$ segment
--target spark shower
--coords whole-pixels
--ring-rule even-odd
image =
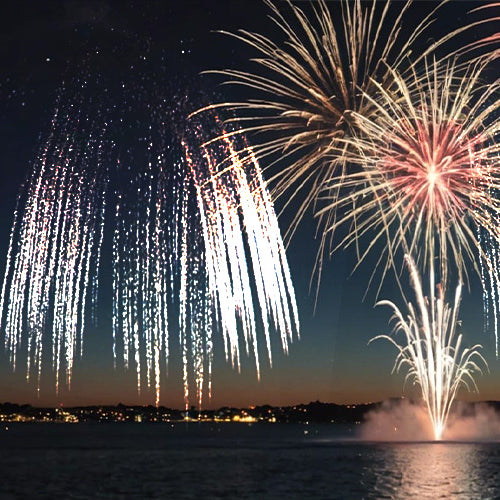
[[[201,146],[208,136],[206,129],[217,127],[224,133],[222,122],[215,114],[188,121],[175,97],[161,99],[153,106],[145,104],[149,121],[134,144],[133,134],[127,134],[127,148],[106,129],[113,126],[102,105],[94,115],[85,113],[84,93],[72,94],[77,84],[61,92],[50,130],[19,199],[13,223],[0,304],[0,318],[4,341],[14,369],[24,369],[28,379],[34,379],[39,391],[43,365],[52,366],[58,392],[61,382],[70,387],[75,358],[83,354],[87,321],[96,321],[100,266],[112,267],[112,330],[114,363],[136,372],[137,390],[152,389],[157,406],[160,402],[161,381],[167,374],[170,346],[177,334],[182,356],[185,407],[195,401],[201,406],[203,395],[210,394],[215,334],[221,332],[227,361],[239,370],[242,351],[254,361],[258,378],[263,354],[272,364],[271,335],[278,331],[284,351],[300,329],[293,287],[276,216],[257,161],[243,162],[236,152],[240,148],[232,138],[214,146]]]
[[[121,196],[116,207],[117,226],[113,243],[114,325],[115,356],[120,349],[125,367],[133,361],[136,367],[138,391],[141,386],[141,376],[146,376],[147,385],[155,387],[157,405],[159,401],[161,367],[168,359],[168,302],[178,295],[178,321],[179,339],[182,349],[185,404],[189,405],[190,377],[193,381],[195,397],[200,407],[205,383],[210,395],[214,334],[218,327],[222,333],[226,357],[233,367],[240,368],[241,345],[254,360],[260,377],[259,324],[255,311],[261,311],[264,349],[272,365],[270,336],[273,329],[280,333],[281,345],[285,353],[299,326],[293,286],[275,213],[257,161],[244,162],[237,154],[234,140],[211,146],[202,146],[207,125],[206,117],[201,121],[193,119],[178,140],[175,156],[179,160],[173,165],[166,163],[167,152],[160,147],[151,157],[146,172],[131,185],[141,193],[127,202]],[[152,136],[147,150],[155,149],[155,140]],[[155,134],[162,138],[160,119]],[[220,120],[216,116],[212,119],[222,128]]]

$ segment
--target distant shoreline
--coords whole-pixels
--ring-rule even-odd
[[[266,405],[243,408],[224,407],[214,410],[199,410],[193,406],[187,411],[160,406],[116,405],[100,405],[65,407],[36,407],[26,404],[0,403],[0,423],[43,422],[65,423],[106,422],[163,423],[190,422],[230,422],[253,423],[263,422],[272,423],[325,423],[358,424],[363,421],[369,412],[385,405],[398,403],[403,399],[393,399],[382,402],[360,404],[340,405],[332,403],[313,402],[288,406],[276,406]],[[500,401],[486,401],[484,402],[457,403],[471,409],[478,405],[487,405],[500,412]]]

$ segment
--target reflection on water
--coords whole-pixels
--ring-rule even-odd
[[[442,443],[416,443],[387,445],[378,448],[380,455],[378,459],[373,460],[372,469],[368,474],[373,474],[375,495],[401,499],[416,498],[452,499],[459,498],[467,499],[476,498],[497,498],[500,493],[500,467],[498,445],[466,443]]]
[[[140,424],[62,425],[21,424],[9,426],[9,431],[0,428],[0,498],[44,499],[61,498],[95,499],[192,498],[228,498],[251,499],[257,498],[372,499],[386,498],[405,499],[467,499],[500,498],[500,443],[369,443],[356,441],[354,429],[335,425],[296,425],[194,424],[158,425]]]

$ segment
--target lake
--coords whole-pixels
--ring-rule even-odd
[[[54,498],[97,499],[128,498],[322,498],[335,499],[390,498],[464,498],[500,498],[500,443],[376,443],[362,442],[356,439],[356,428],[338,425],[323,425],[214,423],[130,424],[10,424],[0,426],[0,495],[2,499]]]

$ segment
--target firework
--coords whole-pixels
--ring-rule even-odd
[[[14,369],[22,347],[27,354],[27,378],[34,376],[39,391],[45,333],[49,334],[57,391],[62,378],[70,386],[75,355],[82,352],[87,300],[89,294],[93,303],[97,302],[97,285],[105,206],[105,196],[107,184],[106,171],[102,164],[105,145],[101,138],[104,129],[78,112],[81,103],[77,100],[57,107],[49,136],[35,160],[31,175],[20,195],[12,229],[0,301],[0,314],[1,326],[5,334],[4,342]]]
[[[325,192],[325,183],[330,183],[330,197],[339,197],[339,183],[332,186],[331,179],[342,179],[352,168],[346,157],[351,145],[344,140],[357,131],[357,124],[352,118],[352,112],[371,118],[376,116],[378,108],[371,99],[380,93],[380,89],[392,89],[394,84],[393,71],[399,69],[405,74],[429,53],[457,33],[452,33],[431,46],[410,64],[409,56],[413,46],[430,25],[437,7],[411,29],[411,37],[402,36],[404,20],[412,2],[404,2],[399,10],[393,10],[391,2],[366,3],[356,0],[330,4],[339,11],[332,13],[324,1],[313,3],[310,19],[298,6],[289,3],[290,16],[285,16],[272,2],[266,2],[272,12],[272,19],[285,39],[279,45],[263,35],[242,31],[233,36],[254,48],[260,55],[253,60],[258,66],[255,72],[228,70],[218,72],[227,78],[226,83],[244,85],[256,96],[243,103],[227,103],[220,105],[237,111],[238,115],[235,119],[244,125],[239,133],[251,134],[256,156],[261,159],[271,160],[266,167],[272,172],[269,176],[274,199],[286,198],[283,209],[293,202],[299,206],[285,236],[291,237],[304,215],[311,208],[318,218],[318,227],[330,231],[320,231],[320,245],[316,270],[320,274],[325,244],[332,244],[333,230],[337,220],[337,211],[330,205],[331,210],[323,207],[321,197]],[[278,161],[281,168],[273,169]]]
[[[483,289],[483,297],[485,324],[485,331],[492,329],[496,340],[495,345],[496,357],[499,358],[499,341],[500,289],[500,247],[497,239],[482,228],[477,228],[477,235],[481,250],[479,254],[481,281]],[[500,35],[499,31],[468,45],[459,52],[469,58],[478,48],[480,51],[477,57],[488,62],[495,63],[500,53],[498,47],[498,42],[500,42]],[[500,3],[493,3],[474,9],[474,12],[482,12],[486,9],[491,8],[499,9]],[[491,213],[492,223],[499,226],[500,222],[498,214]],[[491,17],[484,22],[494,22],[498,23],[499,17]],[[493,191],[491,195],[498,199],[498,192]]]
[[[406,317],[395,304],[389,301],[381,301],[376,305],[387,305],[393,309],[395,323],[394,332],[395,336],[400,332],[404,337],[404,342],[398,343],[393,336],[381,335],[371,340],[386,339],[396,346],[399,352],[394,365],[394,372],[407,368],[406,380],[419,386],[428,409],[436,441],[441,439],[452,404],[460,387],[464,387],[468,390],[478,390],[473,375],[482,372],[479,364],[488,365],[479,352],[481,346],[477,345],[470,348],[464,347],[462,335],[457,333],[458,314],[461,297],[461,285],[457,286],[453,306],[446,302],[445,289],[438,285],[436,294],[434,276],[430,273],[430,297],[425,296],[417,268],[411,259],[406,258],[410,274],[411,283],[415,294],[416,304],[407,303],[408,313]]]
[[[122,155],[117,192],[113,246],[113,351],[116,365],[121,359],[124,368],[135,370],[138,393],[144,386],[154,391],[156,405],[160,400],[161,381],[167,370],[173,331],[179,330],[185,402],[187,408],[192,391],[200,405],[205,381],[208,377],[209,392],[212,355],[212,308],[207,291],[203,241],[199,219],[196,211],[195,192],[187,166],[183,148],[172,139],[172,132],[160,117],[169,110],[164,105],[160,113],[152,112],[149,118],[155,126],[148,126],[145,149],[138,145]],[[190,380],[194,381],[195,391],[190,390]],[[178,314],[178,321],[172,321],[172,316]],[[130,170],[125,165],[135,165]]]
[[[228,83],[240,84],[258,93],[258,98],[246,102],[220,105],[237,110],[245,132],[258,137],[257,157],[270,160],[269,169],[279,162],[289,162],[273,177],[275,197],[288,196],[285,207],[295,198],[300,198],[299,208],[287,234],[291,235],[310,206],[318,219],[321,237],[316,270],[320,272],[325,244],[329,241],[330,251],[355,245],[359,265],[374,249],[381,250],[369,283],[380,268],[382,273],[381,285],[389,269],[393,269],[401,290],[399,257],[410,256],[416,262],[410,266],[416,296],[423,297],[416,269],[420,266],[432,279],[429,311],[423,305],[412,313],[413,323],[420,325],[426,322],[425,315],[452,315],[441,291],[435,299],[434,284],[435,274],[446,290],[449,273],[456,271],[459,282],[467,281],[469,262],[477,274],[495,274],[495,264],[482,246],[478,231],[484,231],[483,243],[499,245],[500,237],[497,221],[499,205],[494,193],[499,189],[498,162],[498,81],[488,86],[483,82],[493,55],[464,62],[459,51],[440,59],[433,52],[451,38],[478,24],[467,25],[440,39],[417,57],[412,58],[412,46],[432,22],[436,9],[412,30],[412,36],[403,40],[400,34],[410,5],[406,2],[388,26],[388,1],[379,9],[374,2],[367,5],[354,1],[339,3],[343,27],[336,31],[332,15],[324,2],[315,3],[311,20],[297,7],[289,4],[292,15],[289,20],[269,2],[275,21],[285,39],[285,45],[278,45],[264,36],[242,31],[236,36],[260,52],[258,74],[231,70],[219,72],[229,78]],[[420,367],[419,382],[436,429],[443,425],[452,400],[465,379],[461,370],[471,368],[469,357],[462,358],[461,338],[454,344],[454,318],[439,334],[439,344],[428,343],[428,351],[419,357],[427,360],[436,354],[436,364],[447,364],[438,374],[432,360]],[[442,401],[441,386],[448,384],[446,405]],[[432,375],[434,388],[429,389],[422,379]],[[333,237],[342,226],[344,231],[336,241]],[[438,327],[426,325],[427,332],[435,332]],[[458,298],[453,310],[453,318],[458,312]],[[407,351],[402,347],[400,361]],[[407,335],[410,351],[412,338]]]
[[[168,192],[169,180],[167,176],[168,166],[166,155],[165,131],[159,123],[154,137],[150,129],[144,156],[138,155],[138,159],[123,152],[119,162],[119,176],[116,189],[117,193],[113,242],[113,352],[115,363],[121,358],[126,368],[136,367],[137,376],[137,390],[141,392],[141,374],[145,377],[147,386],[155,388],[158,402],[160,385],[160,366],[168,357],[168,333],[169,329],[168,306],[171,290],[171,245],[170,241],[171,217]],[[134,149],[141,150],[140,144]]]
[[[221,126],[220,120],[191,121],[182,130],[177,119],[177,131],[162,125],[163,119],[150,131],[147,143],[147,169],[130,179],[130,192],[120,194],[117,203],[113,258],[114,306],[114,350],[116,359],[122,358],[125,366],[136,368],[138,391],[143,382],[155,391],[157,405],[160,397],[160,382],[169,358],[169,329],[178,328],[182,360],[185,404],[187,409],[192,393],[200,406],[205,388],[210,396],[214,335],[221,330],[227,360],[240,369],[240,345],[244,344],[246,353],[254,358],[258,377],[260,373],[258,329],[263,328],[266,353],[271,364],[271,333],[273,329],[280,333],[284,351],[298,329],[298,317],[292,282],[275,213],[257,162],[242,161],[237,155],[235,139],[228,139],[222,144],[202,147],[207,127]],[[172,326],[167,317],[178,310],[178,323]],[[256,315],[256,300],[261,313],[261,321]]]
[[[112,286],[112,353],[115,367],[135,371],[137,389],[151,391],[158,406],[161,389],[177,339],[179,346],[186,408],[195,401],[201,406],[203,394],[211,393],[212,361],[216,335],[221,334],[227,358],[239,370],[242,349],[254,360],[259,377],[263,355],[271,361],[271,338],[277,331],[285,352],[298,329],[298,317],[291,278],[274,209],[256,160],[243,162],[236,153],[245,140],[227,139],[223,145],[202,147],[208,136],[207,130],[223,126],[217,118],[186,121],[182,103],[172,94],[168,99],[156,79],[133,78],[110,91],[103,83],[85,73],[85,80],[94,80],[97,86],[87,87],[78,77],[70,80],[61,95],[49,135],[36,158],[27,184],[20,196],[12,230],[0,300],[0,325],[14,369],[27,360],[27,376],[35,378],[40,391],[42,367],[50,359],[45,351],[51,350],[57,392],[63,379],[70,386],[75,356],[82,355],[87,318],[96,320],[100,261],[110,263]],[[114,95],[103,101],[93,96]]]
[[[496,96],[500,88],[499,81],[485,86],[481,80],[486,62],[476,62],[465,70],[452,62],[443,67],[435,63],[426,64],[423,76],[414,74],[413,82],[394,73],[398,89],[396,93],[388,93],[380,86],[381,98],[373,103],[378,110],[376,121],[356,113],[360,135],[351,142],[359,147],[357,161],[363,164],[363,169],[332,183],[334,188],[342,186],[346,195],[332,199],[326,209],[333,210],[345,209],[345,215],[337,220],[335,225],[351,223],[351,230],[339,245],[348,245],[369,231],[374,235],[361,260],[378,240],[385,243],[388,257],[386,268],[394,264],[394,256],[399,249],[414,256],[426,269],[433,266],[436,256],[441,280],[445,284],[448,269],[457,269],[460,279],[467,279],[467,262],[471,262],[479,275],[478,257],[483,254],[476,230],[481,227],[493,241],[499,242],[500,234],[496,219],[500,206],[493,193],[499,188],[498,156],[500,148],[496,140],[498,129],[496,116],[500,103]]]
[[[259,307],[264,318],[269,318],[281,335],[282,346],[286,353],[294,330],[298,328],[298,317],[292,283],[278,224],[268,192],[255,157],[249,162],[238,158],[233,141],[226,139],[219,157],[231,159],[229,165],[219,163],[217,156],[210,150],[204,150],[205,171],[194,165],[191,154],[187,151],[188,162],[196,185],[198,204],[202,220],[208,265],[211,294],[219,305],[224,336],[230,348],[232,360],[239,365],[238,344],[232,320],[227,321],[225,315],[234,316],[233,310],[241,311],[246,349],[251,346],[259,369],[255,323],[253,316],[252,296],[246,261],[244,245],[241,235],[246,233]],[[271,363],[271,349],[268,323],[265,319],[263,323],[268,356]],[[226,277],[231,277],[232,288]]]
[[[409,261],[411,279],[419,307],[409,306],[410,313],[406,321],[394,304],[387,302],[395,311],[397,329],[404,332],[406,342],[399,344],[393,341],[400,351],[394,368],[408,367],[408,377],[420,386],[437,439],[441,437],[453,401],[460,387],[475,387],[472,376],[478,367],[474,360],[478,355],[478,346],[468,349],[462,347],[462,337],[455,334],[461,287],[457,291],[453,308],[444,303],[449,273],[457,273],[459,281],[468,279],[469,262],[480,277],[488,277],[490,303],[494,317],[494,332],[498,331],[496,293],[498,286],[493,248],[498,248],[500,237],[498,226],[499,201],[495,195],[499,187],[497,123],[499,82],[486,86],[482,80],[488,59],[479,59],[465,67],[454,60],[439,63],[426,61],[423,72],[404,77],[395,72],[393,77],[398,90],[389,92],[380,86],[380,98],[372,101],[378,111],[376,120],[354,113],[354,119],[358,120],[358,134],[351,143],[358,145],[359,157],[353,161],[364,165],[361,171],[346,175],[341,181],[341,196],[333,199],[327,209],[342,210],[345,215],[337,220],[336,224],[351,224],[350,230],[340,245],[349,245],[369,233],[373,238],[361,257],[361,261],[378,241],[385,247],[386,262],[384,270],[396,266],[398,252],[414,256],[416,263]],[[417,264],[429,273],[431,297],[425,300],[417,270]],[[442,284],[435,295],[434,288],[436,271]]]

